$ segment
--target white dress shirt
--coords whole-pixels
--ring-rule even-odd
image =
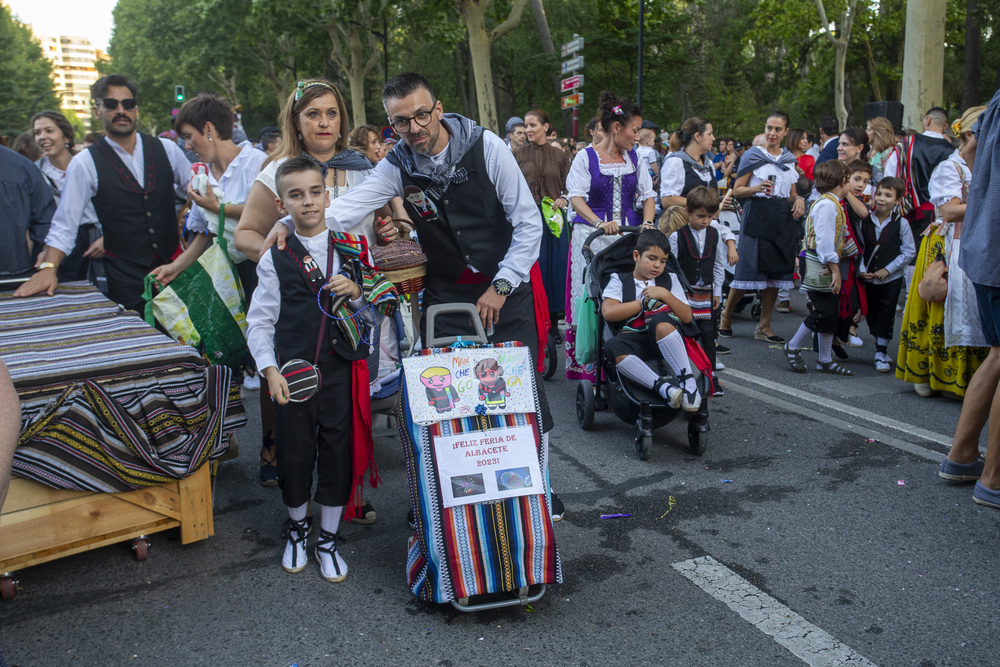
[[[623,286],[618,274],[612,274],[607,285],[602,294],[602,299],[606,299],[610,298],[622,302],[623,296]],[[684,304],[689,304],[687,297],[684,291],[680,280],[673,272],[667,272],[671,279],[671,286],[669,290],[674,297]],[[635,278],[633,274],[636,291],[636,300],[641,299],[643,290],[647,287],[657,286],[655,280],[642,280]]]
[[[89,150],[85,150],[72,159],[67,170],[65,183],[57,210],[53,217],[46,244],[69,255],[74,248],[79,225],[85,222],[85,211],[98,190],[98,179],[96,166]],[[185,198],[190,175],[191,164],[174,141],[160,138],[171,166],[174,188],[178,197]],[[144,188],[145,164],[141,138],[137,134],[134,151],[129,153],[117,143],[104,136],[102,140],[109,144],[135,178],[140,186]]]
[[[839,205],[828,198],[822,198],[814,204],[808,215],[812,218],[813,230],[815,235],[816,251],[819,261],[825,264],[839,263],[840,258],[836,248],[835,232]]]
[[[664,162],[661,172],[660,189],[660,198],[675,196],[681,196],[686,180],[684,161],[679,157],[668,157]],[[714,173],[714,166],[706,179],[702,178],[703,184],[707,187],[713,187]]]
[[[790,195],[792,187],[796,185],[799,176],[794,166],[788,164],[788,170],[783,170],[776,164],[780,155],[774,156],[765,149],[754,147],[773,164],[769,165],[762,165],[753,171],[747,184],[748,187],[755,187],[771,177],[775,177],[772,196],[787,199]],[[769,196],[762,191],[750,196],[761,198]]]
[[[901,245],[900,254],[887,264],[884,268],[889,271],[889,276],[885,279],[872,279],[872,283],[878,285],[886,284],[903,276],[906,267],[912,259],[916,257],[916,247],[909,224],[906,220],[902,220],[900,226],[900,232]],[[880,221],[876,213],[872,211],[869,218],[875,223],[875,235],[878,239],[886,226],[892,218],[891,213],[884,221]],[[864,253],[859,257],[858,268],[858,274],[868,272],[865,266]]]
[[[591,179],[588,152],[586,149],[578,152],[573,161],[567,179],[566,185],[569,197],[580,197],[588,201],[591,188]],[[625,162],[621,163],[599,163],[599,171],[604,175],[613,177],[626,175],[636,171],[627,152],[623,152]],[[652,187],[652,180],[647,169],[639,169],[637,175],[636,200],[641,203],[650,198],[655,198],[656,194]],[[633,202],[624,202],[625,206],[631,207]]]
[[[274,339],[275,325],[281,310],[281,296],[280,281],[273,263],[270,250],[262,255],[257,265],[258,285],[254,292],[247,315],[247,339],[248,347],[261,373],[268,367],[277,367]],[[329,236],[326,232],[312,237],[304,237],[295,232],[295,235],[315,261],[321,273],[326,278]],[[335,253],[332,266],[332,274],[339,272],[341,264],[339,255]],[[363,293],[359,299],[349,301],[357,309],[363,305],[364,299]],[[321,314],[317,305],[317,313]]]
[[[543,228],[542,217],[512,153],[503,140],[490,131],[484,131],[483,139],[487,176],[494,185],[499,200],[513,229],[511,244],[502,260],[495,278],[508,280],[515,287],[528,280],[531,267],[538,258]],[[363,181],[352,187],[333,202],[326,212],[326,225],[333,231],[348,231],[394,197],[403,197],[403,185],[400,169],[383,158]],[[443,161],[445,151],[441,150],[436,158]]]
[[[721,297],[725,275],[725,260],[727,252],[727,247],[720,234],[714,259],[712,291],[713,296]],[[698,252],[704,255],[704,246],[707,236],[707,229],[696,229],[689,227],[696,242]],[[672,233],[669,238],[670,249],[675,258],[678,257],[678,237],[679,231]],[[704,287],[704,283],[699,277],[698,281],[693,286]]]
[[[256,179],[262,165],[268,156],[254,147],[248,140],[239,145],[241,150],[230,164],[220,178],[216,178],[210,167],[208,171],[209,185],[214,188],[221,203],[245,204],[251,188]],[[218,215],[207,212],[199,206],[194,206],[188,216],[187,225],[190,230],[200,233],[217,233]],[[246,256],[236,250],[233,240],[238,219],[226,215],[225,236],[229,244],[230,256],[237,262],[245,260]]]
[[[928,189],[931,203],[937,208],[957,198],[964,203],[963,188],[964,184],[971,181],[971,173],[966,162],[958,150],[955,150],[949,158],[938,164],[933,171],[929,180]]]
[[[55,184],[54,190],[58,192],[55,197],[57,207],[60,200],[63,189],[64,191],[66,176],[67,172],[60,169],[53,165],[46,155],[40,162],[40,169],[42,173],[51,184]],[[81,224],[85,224],[98,223],[97,215],[92,202],[88,200],[81,219]]]

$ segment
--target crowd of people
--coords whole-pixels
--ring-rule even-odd
[[[810,372],[802,352],[817,351],[816,372],[851,376],[846,348],[866,345],[858,326],[867,325],[876,352],[875,369],[913,384],[920,397],[947,392],[966,399],[953,449],[939,471],[948,480],[976,480],[975,501],[1000,509],[1000,435],[991,433],[988,458],[980,460],[977,444],[1000,379],[1000,281],[990,216],[997,200],[991,189],[1000,99],[965,111],[953,125],[940,107],[927,111],[920,132],[904,132],[884,117],[841,130],[833,117],[822,118],[816,134],[793,127],[787,113],[770,111],[752,141],[715,137],[710,119],[690,117],[675,132],[664,132],[632,102],[604,91],[583,142],[560,138],[545,110],[534,108],[506,122],[504,139],[459,114],[446,113],[425,77],[407,72],[387,81],[382,97],[392,138],[373,125],[351,126],[342,92],[323,78],[298,81],[274,126],[263,129],[258,144],[248,140],[226,100],[202,92],[179,108],[172,132],[154,138],[138,131],[139,90],[124,75],[106,75],[93,85],[94,112],[104,129],[78,149],[73,128],[61,113],[45,110],[30,119],[31,159],[0,147],[0,199],[8,212],[0,258],[0,277],[16,286],[15,296],[51,295],[63,281],[89,280],[115,302],[138,311],[147,274],[165,286],[188,269],[222,232],[250,305],[248,342],[260,388],[260,484],[280,487],[289,517],[283,567],[293,573],[304,568],[313,501],[321,513],[316,559],[326,580],[343,581],[348,569],[335,543],[342,516],[363,524],[376,521],[376,511],[361,495],[359,463],[371,460],[356,408],[369,397],[355,372],[363,351],[335,315],[327,332],[323,292],[347,295],[349,305],[326,303],[325,308],[391,308],[381,273],[353,261],[358,251],[386,247],[411,228],[428,261],[419,307],[458,301],[475,305],[491,341],[522,341],[537,361],[549,337],[564,350],[566,378],[594,380],[601,365],[580,346],[586,312],[584,243],[596,232],[604,233],[590,249],[597,252],[637,230],[634,273],[613,276],[603,292],[600,311],[618,332],[605,350],[623,376],[659,394],[675,409],[696,412],[704,401],[725,395],[721,381],[700,390],[695,377],[702,361],[680,334],[693,323],[712,372],[734,334],[733,319],[749,296],[760,303],[754,339],[782,346],[791,372]],[[279,359],[313,359],[324,377],[321,393],[309,402],[291,404]],[[787,342],[771,326],[776,313],[793,313],[790,289],[805,291],[808,313]],[[553,426],[543,382],[538,381],[543,451]],[[206,188],[192,181],[192,161],[205,165]],[[890,354],[898,310],[902,320],[895,358]],[[565,509],[552,493],[552,519],[560,519]],[[668,376],[653,372],[650,358],[663,359]]]

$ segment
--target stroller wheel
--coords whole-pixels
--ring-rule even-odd
[[[580,380],[578,384],[576,395],[576,414],[580,427],[586,430],[591,428],[593,424],[595,412],[595,402],[593,384],[588,380]]]
[[[696,455],[700,455],[704,453],[707,447],[708,441],[708,432],[700,431],[696,426],[694,420],[688,422],[688,443],[690,451]]]
[[[652,443],[652,432],[643,428],[641,419],[636,422],[635,428],[634,441],[636,452],[640,460],[646,461],[650,455]]]
[[[755,301],[755,302],[751,308],[751,316],[754,321],[759,321],[760,317],[761,317],[762,307],[759,301]]]
[[[550,380],[554,375],[558,367],[558,364],[556,358],[557,350],[557,346],[554,340],[550,336],[546,346],[542,377],[546,380]]]

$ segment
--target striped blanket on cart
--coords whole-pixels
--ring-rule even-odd
[[[400,390],[398,421],[405,454],[412,504],[415,509],[416,532],[409,544],[407,563],[407,582],[412,592],[421,600],[443,603],[478,595],[510,592],[537,584],[562,583],[562,573],[549,508],[547,478],[539,494],[520,496],[497,501],[444,507],[434,452],[435,441],[440,438],[466,433],[483,432],[512,427],[530,427],[534,435],[534,444],[542,471],[547,471],[540,443],[539,416],[537,412],[500,415],[478,415],[441,421],[425,426],[416,425],[410,415],[408,390],[404,381]],[[425,350],[421,354],[438,354],[449,350]]]
[[[231,383],[231,369],[207,364],[192,348],[177,343],[152,328],[136,315],[123,312],[88,283],[62,283],[54,297],[13,298],[10,293],[0,294],[0,357],[8,368],[22,404],[21,432],[13,468],[15,474],[53,487],[114,493],[184,478],[228,449],[228,436],[247,422],[237,385]]]

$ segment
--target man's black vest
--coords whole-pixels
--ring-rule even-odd
[[[910,166],[912,177],[912,185],[921,202],[928,202],[930,198],[929,191],[929,182],[934,168],[953,154],[955,149],[952,143],[946,139],[926,136],[921,134],[917,134],[912,136],[912,156]]]
[[[706,230],[704,250],[699,252],[697,241],[689,227],[685,226],[677,232],[677,261],[688,282],[692,285],[696,285],[699,281],[705,285],[712,285],[714,280],[714,269],[719,239],[719,232],[713,227],[709,226]]]
[[[861,226],[866,271],[872,273],[885,267],[900,254],[902,245],[900,230],[902,218],[894,212],[891,218],[878,237],[876,237],[876,228],[871,216],[862,221]]]
[[[141,141],[144,160],[144,185],[140,186],[113,148],[104,140],[99,141],[89,147],[97,172],[97,192],[92,200],[103,230],[105,251],[112,256],[150,269],[170,261],[179,243],[172,168],[164,148],[159,140],[144,134],[137,134],[137,141]]]
[[[490,279],[494,277],[511,244],[513,228],[497,195],[495,184],[490,180],[485,163],[483,135],[456,165],[456,176],[443,194],[436,198],[427,193],[433,182],[419,175],[411,175],[400,169],[403,187],[416,186],[433,202],[436,212],[427,216],[404,197],[404,205],[414,224],[422,247],[427,257],[427,279],[432,287],[440,288],[455,283],[467,265],[471,265]]]
[[[317,297],[307,280],[305,272],[300,263],[309,252],[293,233],[286,241],[286,250],[280,251],[273,245],[270,251],[280,286],[281,301],[278,319],[275,325],[274,345],[278,362],[282,364],[292,359],[300,359],[313,363],[316,358],[317,344],[323,322],[327,317],[321,312],[317,303]],[[320,360],[334,351],[343,359],[356,360],[367,358],[368,346],[360,343],[357,351],[353,350],[334,321],[330,320],[326,324],[326,332],[320,345]],[[327,251],[332,253],[337,251],[331,247]],[[324,298],[325,307],[329,311],[329,306]]]

